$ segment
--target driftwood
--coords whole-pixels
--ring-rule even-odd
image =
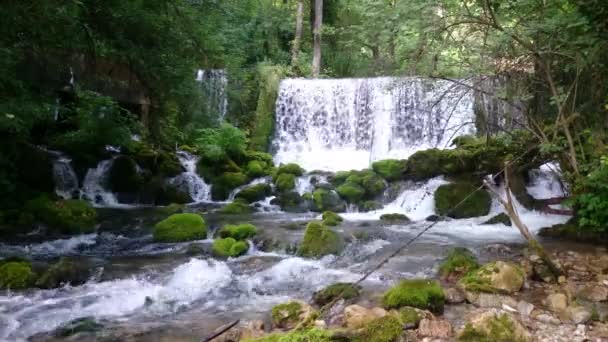
[[[500,192],[491,180],[484,180],[484,184],[495,196],[502,205],[513,223],[518,229],[523,237],[526,239],[530,247],[543,261],[549,268],[556,278],[564,274],[564,272],[560,265],[556,264],[531,232],[527,226],[522,220],[517,211],[514,204],[509,186],[509,162],[505,162],[504,176],[506,199],[503,198]]]
[[[209,342],[217,338],[225,333],[229,330],[236,326],[238,323],[239,325],[240,320],[237,320],[231,323],[226,326],[222,327],[219,331],[208,337],[202,340],[202,342]]]

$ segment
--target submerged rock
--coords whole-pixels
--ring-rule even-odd
[[[469,183],[456,183],[441,185],[435,192],[435,207],[437,214],[446,216],[458,219],[483,216],[489,213],[491,205],[491,196],[484,190],[480,190],[475,186]]]
[[[67,337],[82,333],[93,333],[103,329],[103,325],[97,322],[94,317],[86,317],[82,318],[79,318],[69,322],[61,326],[54,331],[53,335],[57,337]]]
[[[428,310],[434,313],[442,313],[444,305],[445,297],[442,289],[440,285],[437,281],[425,279],[414,279],[412,280],[403,280],[394,287],[388,290],[384,295],[382,299],[383,306],[388,309],[392,309],[407,306]]]
[[[207,236],[207,228],[206,223],[202,216],[192,213],[186,213],[182,214],[173,214],[166,219],[156,224],[154,228],[153,234],[155,242],[181,242],[205,239]]]
[[[486,264],[477,270],[468,274],[459,281],[460,286],[467,291],[478,292],[501,293],[513,293],[519,291],[523,286],[525,279],[525,273],[516,265],[511,263],[500,261],[490,263]]]
[[[397,222],[406,223],[411,221],[406,215],[397,213],[390,213],[388,214],[384,214],[380,216],[380,220],[382,221],[389,222]]]

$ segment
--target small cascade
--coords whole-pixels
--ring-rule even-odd
[[[70,159],[63,155],[59,154],[53,162],[53,176],[55,184],[55,191],[57,195],[65,199],[75,198],[79,197],[79,183],[78,178],[71,164],[71,159]]]
[[[206,202],[211,200],[211,186],[206,183],[196,172],[196,166],[199,159],[197,156],[184,151],[178,151],[177,156],[181,164],[186,171],[170,180],[170,183],[188,192],[195,203]]]
[[[105,186],[107,182],[110,169],[114,160],[112,157],[112,159],[104,160],[99,163],[96,168],[87,170],[83,183],[82,194],[83,198],[91,201],[94,205],[101,206],[118,206],[120,205],[117,199],[111,191],[107,190]]]
[[[228,201],[233,201],[236,197],[237,194],[244,189],[254,185],[267,183],[266,184],[270,183],[270,178],[268,177],[260,177],[262,178],[257,178],[253,180],[249,183],[238,187],[231,191],[231,192],[228,197]]]
[[[228,79],[225,70],[221,69],[210,69],[208,70],[198,70],[196,79],[201,85],[203,92],[203,112],[207,114],[217,115],[218,121],[220,122],[224,121],[228,108],[228,102],[227,91]]]
[[[286,79],[281,82],[276,108],[276,135],[273,143],[276,164],[294,162],[309,170],[325,170],[332,171],[367,168],[375,160],[391,158],[404,158],[421,149],[449,147],[453,138],[459,135],[475,133],[474,97],[469,87],[450,82],[415,78],[384,78],[363,79],[329,79],[321,80],[299,79]]]
[[[542,200],[567,197],[568,194],[567,189],[564,189],[564,183],[561,179],[562,175],[559,165],[555,163],[548,163],[543,165],[538,169],[531,170],[529,173],[529,177],[530,181],[526,188],[528,193],[535,199]]]
[[[316,184],[323,183],[327,182],[327,176],[323,175],[315,174],[310,174],[301,176],[296,179],[296,184],[295,191],[302,195],[305,193],[310,193],[314,191]]]

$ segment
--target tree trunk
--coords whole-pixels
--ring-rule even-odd
[[[298,0],[297,6],[296,21],[295,39],[294,40],[292,54],[292,60],[291,62],[293,68],[297,65],[300,49],[302,39],[303,23],[303,0]]]
[[[321,67],[321,34],[323,11],[323,0],[315,0],[315,15],[313,31],[313,53],[312,72],[312,76],[315,78],[319,76]]]

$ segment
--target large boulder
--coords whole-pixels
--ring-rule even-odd
[[[109,171],[108,183],[111,191],[117,193],[134,193],[140,190],[142,182],[142,178],[138,171],[136,162],[131,158],[127,156],[120,156],[115,158]]]
[[[304,169],[303,169],[298,165],[294,163],[291,163],[287,164],[283,164],[278,167],[275,174],[275,178],[282,174],[291,174],[297,177],[301,176],[304,172]]]
[[[356,203],[364,198],[365,194],[365,189],[357,183],[348,181],[341,185],[336,188],[336,192],[344,199],[349,203]]]
[[[375,308],[369,309],[359,305],[348,305],[344,310],[344,323],[347,328],[352,329],[358,329],[367,326],[371,322],[379,318],[384,317],[388,315],[387,311],[381,308]]]
[[[240,191],[236,194],[235,198],[240,198],[245,200],[250,203],[262,200],[269,196],[272,192],[271,186],[265,183],[255,184],[256,185],[249,186]]]
[[[525,281],[525,272],[518,266],[511,263],[501,261],[497,261],[484,265],[475,271],[468,274],[461,279],[458,284],[466,291],[477,292],[500,293],[510,294],[519,291],[522,287]]]
[[[30,287],[34,284],[36,277],[35,273],[33,271],[30,263],[26,261],[9,261],[7,262],[0,262],[0,289],[21,290]]]
[[[394,181],[398,180],[403,179],[407,166],[407,162],[404,160],[398,160],[391,159],[387,160],[383,160],[375,162],[371,165],[374,171],[385,179],[389,181]]]
[[[271,204],[280,206],[283,211],[288,212],[296,213],[307,212],[311,209],[311,200],[307,200],[297,192],[293,191],[286,192],[280,193],[271,201]]]
[[[292,329],[299,323],[308,319],[312,313],[312,308],[304,302],[298,301],[292,301],[286,303],[277,305],[272,308],[272,322],[275,327],[283,329]]]
[[[185,213],[181,214],[175,214],[170,216],[166,219],[156,224],[154,228],[153,234],[155,242],[170,242],[172,243],[205,239],[207,235],[207,228],[206,223],[202,216],[192,213]]]
[[[97,215],[96,211],[89,202],[82,200],[63,200],[53,201],[43,196],[26,203],[25,210],[33,216],[37,220],[45,224],[53,230],[65,234],[75,234],[90,233],[95,230]]]
[[[322,215],[323,223],[327,226],[336,226],[340,224],[343,220],[343,218],[339,215],[331,211],[324,211]]]
[[[313,192],[312,197],[314,206],[314,210],[320,212],[328,211],[339,212],[344,212],[346,208],[346,204],[335,191],[329,190],[323,188],[319,188]]]
[[[74,258],[61,258],[58,262],[49,267],[36,282],[36,286],[40,288],[49,289],[56,288],[68,283],[73,286],[84,284],[89,278],[91,274],[90,269],[86,263]]]
[[[455,183],[442,185],[436,190],[434,195],[436,214],[443,215],[458,219],[482,216],[489,214],[491,204],[491,196],[484,190],[480,190],[472,184],[468,183]]]
[[[249,181],[249,177],[245,174],[241,172],[225,172],[218,177],[212,178],[212,186],[211,190],[212,194],[212,198],[215,200],[223,200],[227,199],[231,191],[236,188],[240,186],[245,185]]]
[[[343,249],[343,241],[339,234],[333,231],[320,222],[313,221],[308,224],[302,241],[299,246],[298,253],[299,255],[307,257],[318,257],[330,254],[337,254]]]
[[[279,192],[285,192],[290,191],[294,189],[296,184],[296,176],[292,174],[288,173],[284,173],[279,175],[278,175],[275,180],[275,184],[276,188]]]
[[[257,234],[257,228],[253,224],[245,223],[244,224],[232,225],[227,225],[222,228],[218,233],[221,238],[225,238],[230,237],[236,240],[245,240],[251,238]]]
[[[466,324],[464,329],[458,335],[458,341],[465,342],[494,341],[525,342],[534,341],[531,335],[527,330],[519,321],[508,313],[497,310],[490,310],[476,315]]]
[[[425,279],[415,279],[411,280],[403,280],[385,293],[382,299],[383,306],[388,309],[393,309],[408,306],[428,310],[435,313],[442,313],[445,299],[443,291],[440,285],[437,281]]]

